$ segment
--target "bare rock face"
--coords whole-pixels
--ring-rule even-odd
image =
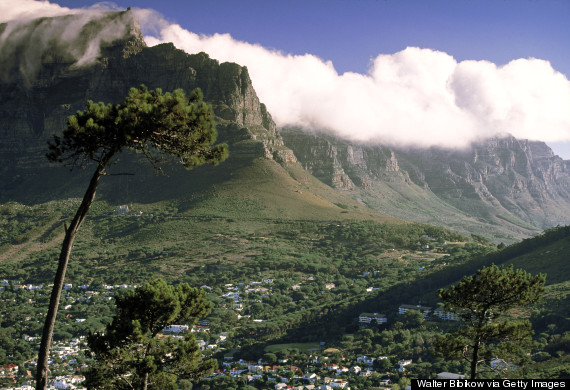
[[[481,208],[505,210],[510,214],[541,228],[568,223],[570,206],[570,172],[565,161],[555,155],[545,143],[517,140],[513,136],[500,139],[493,139],[472,146],[472,150],[452,153],[434,149],[428,151],[401,153],[409,166],[422,167],[423,178],[416,177],[417,182],[428,187],[441,198],[480,204]]]
[[[283,129],[281,133],[287,146],[292,149],[302,165],[320,180],[334,188],[352,191],[354,196],[360,199],[366,199],[369,206],[387,214],[403,218],[445,225],[465,223],[465,232],[485,233],[484,225],[491,225],[489,232],[498,226],[505,227],[513,237],[523,237],[535,231],[560,224],[570,224],[570,172],[568,162],[555,155],[545,143],[510,138],[492,139],[473,145],[469,150],[450,150],[438,148],[422,149],[400,149],[377,145],[359,145],[321,134],[309,134],[293,129]]]
[[[88,26],[91,35],[96,36],[110,24],[123,24],[118,37],[110,42],[102,42],[99,55],[92,62],[79,66],[75,58],[61,48],[64,44],[54,43],[49,48],[50,55],[42,55],[32,74],[19,73],[21,58],[13,58],[7,67],[10,71],[4,74],[0,98],[3,120],[0,131],[3,139],[14,146],[7,149],[18,149],[24,143],[44,142],[46,134],[60,131],[66,117],[77,109],[83,108],[86,100],[116,102],[123,98],[131,87],[137,87],[143,83],[150,88],[161,88],[166,91],[181,88],[189,92],[198,86],[204,92],[205,100],[212,104],[216,113],[223,121],[232,122],[244,127],[255,127],[266,132],[269,137],[277,137],[276,127],[265,107],[259,100],[253,88],[247,69],[234,63],[220,63],[204,53],[189,55],[169,44],[164,44],[153,47],[146,47],[137,22],[130,11],[111,13]],[[49,19],[51,24],[66,23],[69,16]],[[29,29],[35,29],[42,22],[35,22]],[[77,45],[87,45],[83,42],[70,42]]]
[[[39,19],[22,26],[0,25],[0,32],[12,31],[0,45],[15,55],[0,59],[3,69],[0,74],[0,175],[5,186],[3,193],[14,193],[16,182],[14,177],[21,181],[36,174],[34,169],[48,165],[44,155],[47,150],[46,141],[63,130],[68,116],[84,108],[87,100],[115,103],[123,99],[130,88],[144,84],[151,89],[160,88],[167,92],[181,87],[188,93],[198,87],[202,89],[205,101],[211,104],[218,119],[218,140],[229,144],[232,158],[250,159],[255,157],[276,158],[285,163],[294,162],[294,155],[284,149],[283,142],[266,107],[259,101],[246,68],[234,63],[220,63],[204,53],[190,55],[168,44],[146,47],[137,21],[130,10],[107,13],[88,22],[77,20],[72,16]],[[32,47],[36,52],[27,52],[29,44],[47,33],[48,26],[56,31],[71,23],[83,23],[77,38],[65,41],[44,37],[42,47]]]
[[[294,152],[302,166],[326,184],[338,189],[352,190],[358,187],[365,187],[375,180],[399,180],[408,181],[410,176],[400,170],[398,160],[391,149],[383,146],[369,147],[354,144],[322,134],[309,134],[297,129],[285,129],[281,131],[286,146],[290,147]]]

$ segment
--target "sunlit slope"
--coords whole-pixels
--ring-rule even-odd
[[[227,180],[215,184],[207,191],[181,201],[180,210],[187,215],[207,215],[220,217],[286,219],[301,220],[330,220],[369,219],[380,222],[404,222],[399,220],[377,213],[325,185],[294,164],[286,168],[269,159],[258,158],[251,161],[251,163],[234,171]]]

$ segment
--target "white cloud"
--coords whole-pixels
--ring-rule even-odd
[[[554,70],[548,61],[533,58],[515,60],[503,66],[484,61],[456,61],[452,56],[439,51],[409,47],[395,54],[381,54],[373,60],[368,74],[345,73],[339,76],[332,64],[310,54],[292,55],[233,39],[229,34],[199,35],[162,20],[155,36],[145,36],[146,41],[150,46],[162,42],[170,42],[189,53],[205,52],[215,59],[234,62],[247,66],[257,92],[279,126],[294,125],[317,130],[325,129],[346,138],[366,142],[382,142],[401,145],[463,147],[474,141],[493,136],[511,134],[519,138],[547,141],[570,140],[570,83],[564,75]]]
[[[26,0],[3,0],[0,3],[0,23],[1,23],[13,20],[20,20],[18,21],[33,19],[40,17],[50,17],[77,12],[46,1]]]
[[[122,37],[126,34],[128,26],[132,21],[133,16],[128,13],[108,13],[117,8],[111,3],[101,3],[89,8],[72,10],[51,3],[27,0],[7,0],[0,4],[0,22],[5,23],[0,33],[0,79],[9,79],[19,74],[27,84],[33,83],[44,60],[54,56],[81,66],[92,62],[100,53],[101,45]],[[92,28],[99,23],[102,28]]]

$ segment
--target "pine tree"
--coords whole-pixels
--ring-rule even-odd
[[[542,294],[546,277],[544,274],[533,276],[523,270],[514,270],[512,265],[507,267],[492,265],[478,270],[475,275],[463,277],[458,284],[447,289],[439,289],[439,297],[444,303],[446,310],[459,314],[463,321],[462,326],[455,332],[446,335],[438,339],[436,344],[439,352],[451,358],[467,360],[470,364],[470,374],[472,379],[477,378],[478,366],[482,361],[500,357],[514,363],[522,363],[526,357],[526,349],[532,335],[531,323],[527,320],[519,320],[503,317],[509,310],[537,302]]]
[[[107,326],[104,332],[89,335],[88,340],[91,355],[96,361],[90,368],[86,375],[86,385],[88,389],[157,389],[161,390],[176,389],[176,380],[178,376],[194,379],[211,373],[217,364],[215,360],[201,361],[199,348],[191,333],[187,333],[185,338],[157,337],[167,326],[175,324],[191,324],[208,313],[211,305],[205,298],[204,292],[184,284],[173,287],[160,279],[156,279],[139,288],[133,289],[115,297],[117,311],[112,322]]]
[[[217,164],[227,158],[227,146],[223,144],[214,145],[217,137],[213,112],[210,106],[204,102],[202,93],[199,89],[193,90],[188,99],[182,90],[164,93],[160,89],[149,90],[142,84],[138,89],[132,87],[125,100],[118,104],[107,104],[88,101],[85,111],[79,111],[74,115],[69,117],[62,137],[56,136],[48,143],[49,151],[46,156],[50,161],[63,163],[72,167],[84,168],[90,163],[95,163],[96,167],[80,206],[65,233],[41,341],[36,376],[36,389],[42,390],[47,388],[48,363],[49,353],[60,298],[68,262],[75,237],[92,204],[100,178],[105,175],[107,167],[114,162],[118,154],[126,149],[141,152],[158,168],[165,155],[175,156],[183,166],[189,169],[208,163]]]

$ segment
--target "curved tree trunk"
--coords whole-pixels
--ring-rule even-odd
[[[37,363],[36,382],[36,390],[45,390],[47,387],[49,351],[52,339],[58,308],[66,271],[73,243],[78,230],[82,223],[85,219],[95,197],[96,191],[100,177],[103,175],[106,166],[113,154],[108,154],[98,164],[97,168],[92,177],[81,204],[78,209],[70,225],[66,230],[58,262],[58,266],[54,280],[54,284],[51,294],[48,312],[45,320]]]
[[[478,360],[479,342],[477,342],[474,347],[473,350],[472,358],[470,366],[470,378],[472,379],[476,379],[477,373]]]

